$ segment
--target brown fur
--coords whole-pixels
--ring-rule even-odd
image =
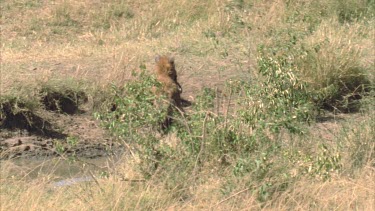
[[[177,82],[177,73],[175,68],[174,59],[166,56],[157,56],[155,59],[156,64],[155,66],[155,70],[157,77],[158,81],[162,84],[162,92],[166,95],[168,99],[170,104],[168,108],[167,116],[165,120],[162,124],[162,128],[165,129],[170,125],[172,120],[171,118],[174,108],[178,108],[181,112],[182,110],[181,99],[180,95],[182,91],[181,85]]]

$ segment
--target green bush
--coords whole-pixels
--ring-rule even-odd
[[[169,105],[164,95],[157,96],[152,92],[153,87],[159,87],[162,85],[157,82],[155,78],[143,72],[133,74],[135,80],[130,81],[122,87],[112,86],[112,108],[100,113],[96,113],[96,117],[100,119],[105,127],[116,137],[135,148],[139,152],[143,165],[141,166],[141,170],[148,174],[155,170],[163,154],[169,150],[160,148],[160,141],[156,137],[156,133],[167,114],[167,108]]]
[[[265,45],[259,57],[266,57],[270,61],[262,60],[271,64],[271,59],[276,61],[283,69],[281,71],[287,75],[288,71],[302,83],[306,93],[310,94],[310,99],[317,107],[330,110],[337,110],[343,112],[349,112],[358,111],[360,107],[359,100],[371,90],[373,86],[370,80],[370,71],[372,67],[365,65],[362,61],[362,49],[358,47],[358,40],[367,35],[362,33],[360,28],[356,30],[349,28],[338,23],[336,19],[321,22],[312,32],[305,29],[293,29],[289,28],[276,30],[273,34],[277,35],[270,44]]]
[[[294,64],[286,55],[274,56],[269,52],[275,50],[262,46],[259,50],[258,66],[260,74],[263,76],[263,80],[259,87],[247,90],[246,97],[242,102],[242,106],[245,109],[240,109],[238,112],[245,122],[255,128],[269,129],[274,132],[278,132],[282,128],[286,128],[292,132],[302,132],[299,127],[301,121],[310,121],[313,116],[314,107],[310,101],[311,97],[306,84],[299,79],[295,73]]]
[[[161,87],[155,78],[143,72],[135,75],[135,80],[127,82],[123,87],[112,86],[112,95],[115,108],[97,115],[105,126],[116,136],[126,143],[139,159],[139,170],[147,179],[156,174],[162,184],[172,191],[177,187],[186,191],[175,193],[180,197],[185,197],[189,194],[185,187],[190,187],[189,181],[194,182],[203,169],[209,167],[214,168],[218,171],[230,168],[233,178],[241,178],[247,181],[249,187],[258,193],[258,200],[264,202],[270,199],[276,191],[284,190],[292,183],[294,178],[306,175],[326,179],[330,178],[332,172],[337,172],[341,167],[341,155],[323,144],[318,154],[299,148],[293,150],[284,141],[286,131],[290,134],[304,134],[304,122],[310,122],[314,117],[316,108],[313,103],[313,97],[310,85],[299,78],[297,62],[293,59],[298,57],[291,56],[284,51],[280,53],[280,48],[269,48],[262,46],[259,50],[258,66],[261,79],[260,84],[252,84],[246,81],[228,81],[226,88],[220,92],[214,89],[204,88],[198,96],[189,111],[182,116],[175,112],[174,121],[166,134],[158,134],[157,130],[164,119],[169,105],[164,102],[166,97],[153,95],[153,87]],[[301,165],[296,170],[296,175],[291,176],[289,167],[297,162]],[[226,104],[228,111],[224,112],[219,110]],[[238,103],[235,110],[230,107],[233,103]],[[290,44],[292,50],[295,44]]]

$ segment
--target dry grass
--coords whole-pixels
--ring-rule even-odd
[[[256,83],[258,76],[256,63],[258,44],[275,46],[280,42],[289,42],[285,37],[290,33],[306,33],[297,41],[311,49],[321,44],[320,53],[313,59],[300,58],[299,66],[306,80],[320,88],[324,88],[324,79],[338,76],[333,74],[360,66],[374,82],[374,20],[372,16],[350,22],[341,23],[335,12],[343,10],[335,0],[295,1],[293,5],[288,5],[287,1],[234,0],[230,1],[218,0],[185,0],[176,2],[169,0],[154,1],[150,0],[111,1],[71,0],[42,1],[20,0],[6,0],[1,2],[1,52],[0,95],[33,96],[38,94],[30,91],[52,81],[66,82],[72,79],[84,81],[86,85],[81,87],[95,96],[95,91],[102,90],[110,84],[123,84],[131,78],[131,71],[145,68],[151,72],[155,54],[170,54],[175,56],[179,80],[184,88],[183,98],[194,99],[198,91],[205,87],[223,86],[225,79],[236,78]],[[285,157],[273,158],[274,168],[267,178],[276,179],[276,192],[265,201],[259,200],[259,189],[269,181],[253,181],[252,172],[242,177],[234,176],[232,167],[218,167],[220,162],[206,164],[200,172],[184,172],[183,178],[175,178],[176,172],[171,171],[168,175],[156,173],[151,179],[142,182],[124,181],[140,178],[136,170],[139,163],[132,157],[126,155],[116,168],[108,168],[109,178],[99,178],[95,181],[62,188],[53,188],[50,183],[57,179],[54,170],[31,179],[27,176],[35,170],[17,167],[10,161],[1,161],[0,194],[0,210],[212,210],[374,210],[375,199],[374,139],[374,112],[368,108],[363,115],[359,114],[345,123],[339,121],[327,126],[328,130],[320,131],[321,124],[311,126],[311,136],[300,137],[287,134],[276,140],[285,143],[285,154],[294,154],[293,158]],[[323,181],[320,177],[304,172],[309,168],[319,171],[322,145],[341,154],[341,171],[329,172],[331,179]],[[282,182],[290,184],[283,190]],[[173,143],[178,143],[177,138],[171,137]],[[358,1],[360,5],[365,5],[365,1]]]
[[[338,20],[328,20],[320,24],[319,28],[315,31],[313,35],[308,38],[307,42],[307,48],[319,48],[313,64],[316,67],[309,66],[308,58],[303,60],[308,67],[304,67],[302,63],[300,66],[306,80],[310,80],[310,84],[319,87],[325,87],[327,80],[332,80],[332,78],[343,77],[348,77],[352,68],[364,66],[364,68],[369,69],[375,64],[368,59],[375,55],[365,54],[363,51],[367,49],[361,42],[364,42],[359,35],[369,37],[373,36],[371,31],[364,30],[362,24],[354,24],[349,27],[331,23],[338,23]]]
[[[41,176],[37,180],[29,181],[10,179],[2,180],[1,191],[1,210],[28,210],[32,209],[45,210],[55,209],[62,210],[142,210],[146,209],[157,210],[190,210],[194,209],[205,210],[209,209],[222,210],[232,209],[237,210],[258,210],[262,209],[267,210],[324,210],[328,209],[343,210],[372,210],[374,205],[374,171],[373,167],[366,167],[357,178],[341,177],[325,182],[313,182],[309,180],[303,180],[299,181],[276,197],[265,204],[259,203],[256,196],[247,187],[224,197],[221,192],[222,179],[205,177],[206,182],[188,190],[165,189],[162,185],[153,185],[153,180],[143,183],[134,183],[127,181],[122,181],[116,178],[98,179],[98,184],[92,183],[76,185],[69,187],[55,188],[51,187],[50,180]],[[189,197],[185,198],[175,197],[182,191],[189,191]]]
[[[265,206],[266,210],[270,209],[271,210],[277,209],[278,210],[354,210],[373,210],[375,202],[375,184],[373,179],[375,175],[374,168],[370,166],[366,166],[360,174],[356,178],[352,178],[343,176],[331,180],[326,182],[314,182],[302,180],[293,185],[291,189],[281,194],[277,200]]]
[[[176,172],[171,171],[168,175],[156,173],[148,180],[143,180],[141,175],[134,170],[139,164],[135,157],[124,156],[121,161],[113,165],[109,165],[113,160],[109,159],[104,167],[110,172],[109,177],[100,178],[100,171],[92,171],[94,175],[99,177],[94,181],[79,183],[71,186],[59,187],[53,187],[53,181],[59,180],[56,171],[58,163],[63,161],[55,161],[55,166],[49,167],[49,170],[40,171],[35,178],[35,168],[27,168],[17,166],[11,161],[2,161],[0,183],[1,210],[51,210],[165,210],[250,210],[332,210],[374,210],[375,188],[375,183],[373,179],[375,175],[374,162],[375,145],[374,140],[373,118],[357,117],[346,121],[337,122],[338,128],[332,135],[331,146],[336,148],[343,157],[343,170],[339,173],[331,172],[332,177],[328,180],[322,180],[317,177],[307,175],[288,178],[290,185],[283,191],[277,192],[264,203],[260,202],[257,189],[261,184],[249,176],[237,177],[233,175],[231,168],[218,168],[213,164],[208,164],[200,173],[189,173],[182,179],[176,177]],[[316,134],[302,141],[289,136],[288,141],[294,142],[292,151],[296,150],[302,153],[306,153],[317,148],[313,145],[330,144]],[[278,169],[286,168],[296,172],[304,164],[299,161],[299,165],[279,158],[274,161],[274,169],[268,174],[283,178]],[[51,166],[51,163],[42,163],[36,168]],[[362,123],[355,126],[349,125],[358,120]],[[359,162],[352,159],[360,157],[364,158]],[[314,127],[322,133],[327,133],[327,131]],[[308,160],[306,165],[313,165]],[[305,145],[311,142],[311,147]],[[320,156],[313,153],[312,156]]]
[[[239,57],[240,52],[247,52],[251,42],[247,46],[239,45],[233,46],[233,41],[221,36],[231,25],[231,16],[224,12],[224,2],[209,1],[203,4],[198,1],[183,1],[177,5],[168,1],[157,2],[147,1],[141,4],[136,1],[125,3],[118,1],[111,3],[93,3],[89,1],[58,1],[54,3],[37,3],[33,6],[27,7],[32,1],[21,1],[17,3],[11,1],[3,3],[3,14],[4,26],[2,32],[4,42],[2,46],[2,94],[17,81],[27,82],[39,79],[47,80],[54,77],[73,77],[79,79],[87,79],[104,85],[114,81],[120,83],[124,82],[129,76],[131,71],[138,68],[140,64],[146,64],[149,70],[152,65],[153,57],[158,54],[172,54],[176,56],[177,64],[183,79],[193,77],[199,73],[205,75],[218,74],[215,67],[222,66],[223,75],[232,74],[230,70],[248,61]],[[126,10],[131,10],[134,16],[127,18],[119,15],[122,6]],[[214,33],[223,45],[215,45],[213,39],[206,37],[206,33]],[[102,19],[108,19],[109,29],[98,24],[104,24]],[[228,50],[229,58],[223,59],[220,53],[224,53]],[[76,23],[69,25],[69,21]]]

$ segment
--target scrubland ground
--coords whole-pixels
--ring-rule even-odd
[[[320,0],[314,1],[292,0],[265,1],[255,0],[160,1],[142,0],[116,1],[60,0],[53,1],[1,0],[0,140],[1,175],[0,180],[0,210],[263,210],[375,210],[375,123],[374,116],[375,2],[371,0]],[[153,74],[154,57],[159,54],[175,56],[179,82],[183,88],[182,97],[191,103],[184,114],[175,111],[173,126],[162,133],[157,127],[167,112],[162,108],[155,108],[153,101],[161,100],[152,95],[151,88],[159,85]],[[60,178],[56,169],[63,162],[81,169],[91,180],[59,187],[50,184]],[[107,160],[92,170],[87,169],[91,162],[85,158],[96,158],[106,156]],[[36,166],[19,165],[26,158],[43,160],[46,156],[50,158]]]

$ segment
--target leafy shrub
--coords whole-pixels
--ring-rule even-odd
[[[188,181],[193,180],[199,175],[201,170],[208,166],[213,167],[218,171],[230,168],[234,178],[246,178],[250,187],[258,193],[258,200],[264,202],[270,199],[275,192],[286,189],[295,177],[305,175],[326,179],[330,178],[332,172],[340,170],[341,166],[341,155],[323,145],[317,156],[307,152],[300,152],[287,159],[278,159],[294,153],[289,147],[284,148],[282,131],[288,130],[292,133],[303,134],[303,122],[309,122],[313,119],[315,110],[310,84],[299,77],[298,60],[296,43],[289,43],[292,55],[280,48],[269,48],[262,46],[259,50],[258,66],[262,81],[258,86],[246,81],[230,81],[222,92],[205,87],[197,97],[189,112],[182,116],[175,115],[173,123],[166,136],[161,136],[157,134],[156,130],[166,114],[166,107],[157,107],[155,102],[162,102],[166,99],[162,96],[155,96],[151,90],[161,85],[153,77],[143,72],[135,75],[135,80],[127,82],[123,87],[112,86],[112,93],[115,109],[97,115],[111,132],[129,145],[132,151],[136,148],[137,155],[140,159],[139,167],[144,176],[148,178],[155,174],[167,188],[173,191],[177,187],[185,190],[189,186]],[[217,102],[228,103],[227,110],[233,102],[237,102],[239,106],[235,109],[224,112],[219,111],[221,107]],[[300,166],[296,175],[291,176],[290,169],[284,166],[294,165],[297,161]],[[183,191],[175,194],[185,198],[189,193]],[[171,137],[176,144],[169,143]]]
[[[152,92],[153,87],[159,87],[162,85],[157,82],[155,78],[147,74],[144,72],[133,74],[135,80],[130,81],[122,87],[112,86],[112,94],[113,100],[112,111],[108,110],[101,113],[96,113],[96,117],[101,119],[103,125],[113,134],[120,139],[136,148],[144,165],[140,168],[147,174],[155,170],[161,158],[163,153],[167,153],[168,150],[165,150],[159,147],[161,141],[156,138],[156,130],[164,119],[167,114],[167,106],[169,106],[166,99],[163,95],[157,96]],[[156,106],[161,104],[161,107]]]
[[[269,55],[268,51],[274,50],[261,47],[259,51],[258,65],[260,74],[264,77],[263,81],[260,86],[253,89],[248,90],[243,106],[246,109],[240,109],[239,114],[245,122],[255,128],[260,126],[262,129],[267,128],[274,132],[278,132],[282,127],[286,128],[292,132],[302,132],[298,127],[300,121],[310,121],[312,117],[313,107],[310,101],[311,96],[310,95],[307,88],[307,84],[301,81],[295,74],[293,63],[289,58],[283,55],[277,57]]]
[[[272,42],[266,45],[260,56],[271,58],[277,61],[291,71],[299,81],[305,83],[305,90],[311,95],[311,100],[320,108],[331,110],[338,110],[342,112],[347,112],[358,111],[360,104],[358,101],[371,90],[370,71],[371,67],[364,65],[362,61],[362,50],[358,44],[361,37],[361,28],[348,28],[338,23],[336,19],[321,22],[313,31],[302,29],[279,29],[273,33],[276,37],[272,38]]]

